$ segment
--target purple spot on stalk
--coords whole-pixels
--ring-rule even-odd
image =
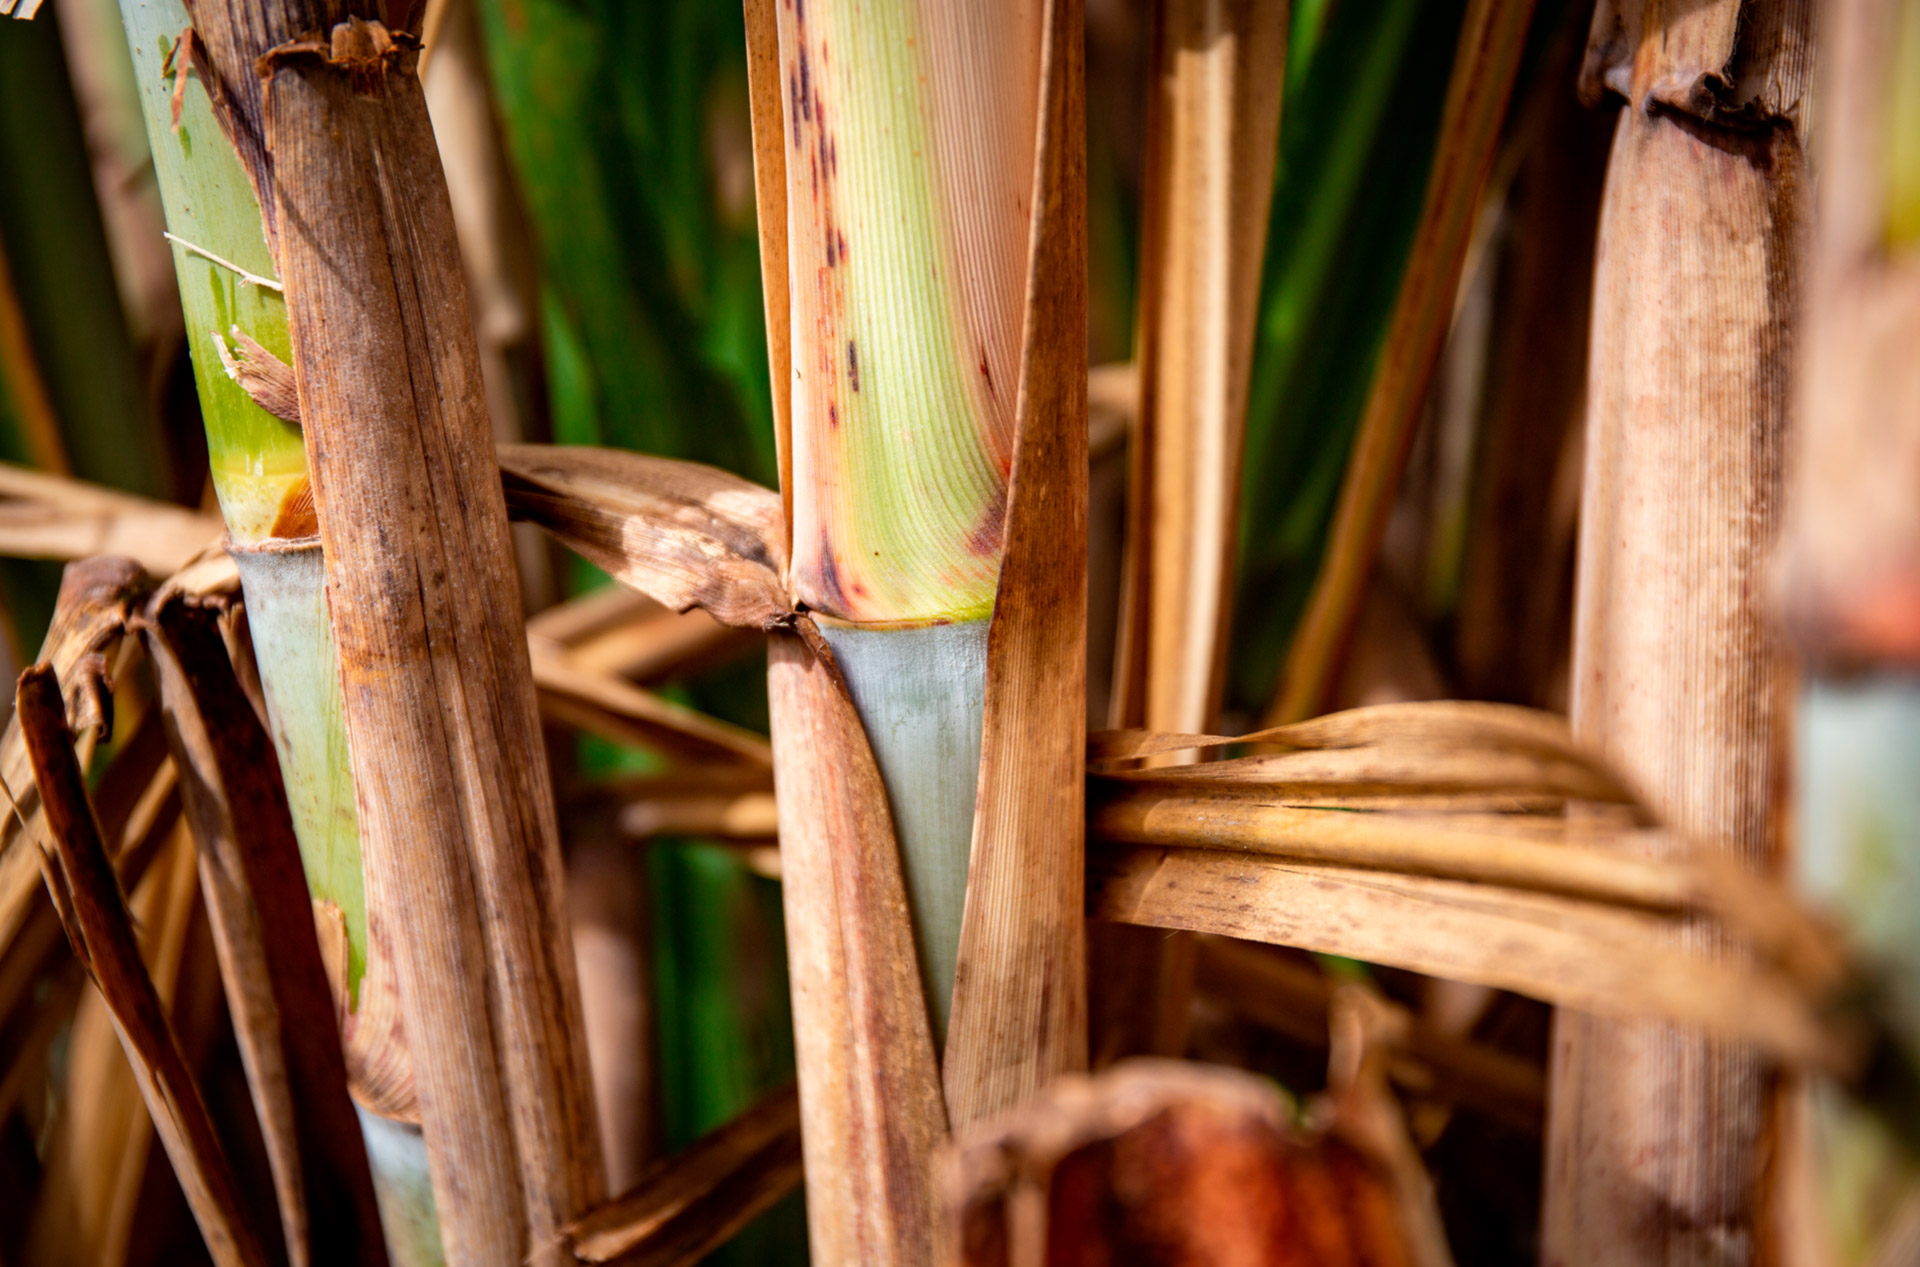
[[[837,429],[838,425],[837,406],[835,402],[830,401],[828,405],[828,419],[831,428]]]
[[[857,393],[860,389],[859,367],[856,347],[853,341],[849,340],[847,344],[847,358],[849,379],[852,390]]]
[[[830,542],[823,533],[819,547],[818,580],[822,595],[827,601],[820,608],[833,614],[844,613],[849,607],[846,593],[842,586],[837,565]]]
[[[810,88],[810,70],[808,56],[803,43],[798,52],[799,102],[803,117],[812,120],[812,100]]]
[[[1002,485],[995,493],[981,519],[970,532],[967,543],[971,553],[978,557],[991,557],[999,553],[1004,535],[1004,523],[1008,504],[1006,487]]]

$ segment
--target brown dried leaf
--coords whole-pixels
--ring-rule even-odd
[[[76,721],[100,721],[109,709],[107,687],[98,670],[123,637],[130,616],[153,584],[136,563],[124,558],[102,557],[70,565],[65,572],[50,629],[41,649],[41,659],[69,689],[68,715]],[[0,739],[0,781],[12,804],[0,819],[0,947],[10,946],[36,905],[42,854],[47,847],[45,823],[19,717],[10,718]],[[90,756],[97,731],[93,725],[82,725],[82,745]]]
[[[166,577],[219,541],[222,529],[216,518],[168,504],[123,494],[79,481],[37,473],[0,462],[0,555],[73,560],[103,554],[128,556],[155,576]]]
[[[1658,1017],[1760,1045],[1787,1060],[1846,1073],[1859,1059],[1860,1036],[1833,1022],[1794,979],[1764,965],[1747,966],[1676,948],[1670,939],[1679,926],[1657,916],[1564,897],[1452,880],[1193,849],[1116,846],[1094,851],[1089,868],[1089,910],[1098,917],[1294,946],[1520,992],[1564,1006],[1614,1015]]]
[[[296,426],[300,425],[300,411],[293,368],[235,326],[229,330],[235,344],[232,351],[218,332],[209,332],[221,365],[229,378],[243,389],[252,400],[272,415]]]
[[[45,812],[52,849],[48,885],[65,889],[65,902],[56,902],[76,955],[112,1009],[129,1061],[214,1262],[254,1267],[267,1261],[255,1230],[248,1224],[237,1186],[204,1103],[140,955],[117,879],[105,854],[79,766],[74,759],[58,678],[50,666],[40,665],[22,674],[15,704]]]
[[[792,605],[785,592],[784,520],[779,494],[727,473],[697,464],[592,447],[507,445],[498,448],[510,513],[544,527],[571,548],[619,580],[679,612],[698,605],[727,625],[774,629],[790,622]]]
[[[340,1261],[382,1264],[387,1255],[365,1151],[347,1093],[347,1073],[334,1025],[334,1002],[313,930],[301,860],[272,742],[235,676],[214,612],[171,595],[154,604],[146,616],[146,643],[156,669],[174,763],[183,773],[183,797],[201,857],[203,885],[230,1009],[271,1166],[290,1258],[294,1265]]]
[[[833,1263],[920,1264],[931,1260],[933,1152],[947,1137],[946,1113],[907,906],[904,877],[883,783],[851,700],[818,639],[803,636],[813,622],[802,619],[795,634],[776,634],[770,642],[768,683],[777,776],[783,882],[808,1183],[811,1242],[819,1260]]]

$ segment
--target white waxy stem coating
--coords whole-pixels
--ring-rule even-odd
[[[936,1047],[944,1043],[964,908],[982,736],[988,619],[942,624],[864,627],[823,620],[818,623],[832,649],[873,748],[894,819]]]

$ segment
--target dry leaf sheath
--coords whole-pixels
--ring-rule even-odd
[[[1598,7],[1582,81],[1588,92],[1624,95],[1606,180],[1595,283],[1571,687],[1574,733],[1633,780],[1654,810],[1685,833],[1725,842],[1738,860],[1763,872],[1778,863],[1785,663],[1762,606],[1764,563],[1776,537],[1787,424],[1787,383],[1806,177],[1801,130],[1810,58],[1810,4],[1723,1],[1686,10],[1628,0]],[[1769,1149],[1768,1073],[1757,1054],[1660,1025],[1610,1023],[1564,1011],[1557,1020],[1544,1235],[1548,1256],[1755,1261],[1763,1221],[1762,1168]]]

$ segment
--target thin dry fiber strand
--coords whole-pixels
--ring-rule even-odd
[[[137,1242],[134,1233],[148,1174],[158,1175],[167,1164],[137,1077],[121,1043],[112,1012],[97,989],[82,989],[68,1032],[64,1073],[58,1082],[65,1099],[46,1149],[44,1172],[34,1198],[21,1261],[98,1263],[108,1267],[127,1263]],[[129,913],[164,1007],[187,1026],[202,1019],[206,1008],[196,999],[206,978],[196,864],[189,836],[177,814],[151,870],[129,897]],[[55,918],[62,958],[84,977]],[[270,1216],[270,1211],[256,1203],[249,1212]]]
[[[1670,853],[1683,838],[1651,821],[1617,777],[1575,747],[1559,719],[1506,706],[1439,702],[1360,709],[1246,737],[1312,746],[1296,752],[1159,768],[1129,764],[1158,753],[1222,746],[1222,738],[1119,732],[1094,737],[1097,796],[1090,826],[1103,843],[1090,870],[1094,911],[1117,919],[1247,937],[1395,964],[1619,1014],[1677,1016],[1763,1041],[1802,1060],[1849,1062],[1856,1053],[1844,1025],[1823,1033],[1817,1010],[1843,985],[1847,973],[1829,938],[1773,886],[1694,847],[1694,858],[1627,859],[1592,846],[1654,841]],[[1762,957],[1750,966],[1719,962],[1671,943],[1682,930],[1744,943]],[[1569,803],[1614,803],[1611,815],[1564,816]],[[1721,992],[1733,986],[1750,991],[1752,1008]]]
[[[1085,1068],[1087,1055],[1083,889],[1087,585],[1086,220],[1084,28],[1080,0],[1048,0],[1043,17],[1042,74],[1024,341],[1004,553],[989,638],[982,753],[951,1023],[944,1070],[948,1110],[957,1124],[1009,1108],[1059,1074]]]
[[[819,640],[777,632],[770,641],[768,683],[773,735],[783,878],[813,1256],[824,1264],[925,1264],[932,1258],[932,1158],[947,1135],[947,1118],[906,902],[904,877],[883,784],[851,699]]]
[[[579,669],[622,677],[644,684],[655,683],[759,649],[760,643],[750,632],[723,625],[701,609],[677,613],[641,594],[616,585],[553,605],[528,619],[528,639],[534,655],[555,654]]]
[[[1323,562],[1289,651],[1273,713],[1282,722],[1304,719],[1322,704],[1356,620],[1412,440],[1424,396],[1453,314],[1455,296],[1534,7],[1531,0],[1473,0],[1464,20],[1420,220],[1354,443]]]
[[[287,295],[294,364],[341,672],[370,906],[394,913],[395,961],[444,1244],[452,1261],[507,1264],[554,1259],[559,1229],[602,1196],[603,1174],[563,898],[557,835],[499,476],[449,202],[407,37],[320,4],[201,0],[192,9],[227,134],[251,169]]]
[[[1806,167],[1801,135],[1812,51],[1808,2],[1687,4],[1627,1],[1598,6],[1582,80],[1587,95],[1624,94],[1606,180],[1595,280],[1570,708],[1576,735],[1635,781],[1652,809],[1685,836],[1718,843],[1730,857],[1763,872],[1777,864],[1788,685],[1784,656],[1763,605],[1766,563],[1778,526]],[[1640,1262],[1755,1257],[1766,1227],[1763,1172],[1773,1151],[1769,1069],[1761,1054],[1667,1025],[1612,1022],[1565,1010],[1557,1016],[1544,1233],[1547,1254]],[[1725,943],[1711,929],[1674,930],[1688,948],[1707,952]]]
[[[213,1259],[217,1264],[250,1267],[267,1262],[258,1234],[247,1221],[239,1191],[208,1113],[140,955],[118,882],[107,859],[74,753],[59,681],[52,668],[40,664],[22,674],[15,705],[44,810],[52,851],[45,864],[47,882],[75,953],[109,1005],[157,1129]]]
[[[533,678],[543,715],[620,743],[630,743],[688,759],[767,765],[772,758],[766,741],[754,733],[674,703],[619,677],[578,668],[556,655],[535,653],[532,658]]]
[[[124,891],[134,893],[162,846],[170,839],[180,815],[178,780],[166,751],[158,710],[150,708],[121,743],[97,783],[94,798],[104,838],[114,844],[114,863]],[[31,1006],[40,981],[67,958],[59,922],[38,880],[38,845],[20,844],[21,871],[34,885],[23,893],[7,892],[7,924],[15,929],[0,946],[0,1026]],[[29,786],[13,795],[37,799],[37,789]],[[0,876],[10,881],[15,872],[0,869]],[[18,1050],[26,1056],[33,1046],[24,1043]],[[0,1094],[0,1114],[5,1112],[6,1097]]]
[[[1149,103],[1137,392],[1139,415],[1133,434],[1127,586],[1115,721],[1166,731],[1192,731],[1212,726],[1224,670],[1224,642],[1239,493],[1240,463],[1260,278],[1276,154],[1289,5],[1268,0],[1178,0],[1154,9],[1152,98]]]
[[[296,1266],[337,1261],[382,1265],[386,1250],[360,1130],[347,1090],[347,1070],[335,1028],[334,1004],[316,937],[298,847],[271,740],[234,674],[214,611],[168,594],[147,612],[145,641],[159,680],[169,743],[198,849],[204,892],[234,1026],[273,1175],[290,1262]]]
[[[1415,1014],[1383,1000],[1375,1002],[1388,1012],[1394,1036],[1387,1072],[1406,1094],[1423,1100],[1456,1103],[1486,1115],[1510,1129],[1537,1135],[1544,1129],[1545,1074],[1537,1064],[1434,1027]],[[1301,1044],[1329,1048],[1336,980],[1289,952],[1224,937],[1198,937],[1196,989],[1223,1009]]]
[[[698,1262],[751,1220],[799,1185],[801,1178],[800,1116],[796,1090],[791,1085],[771,1094],[739,1116],[669,1160],[657,1164],[628,1191],[570,1226],[564,1233],[570,1254],[582,1264],[618,1263],[622,1267],[673,1267]]]

